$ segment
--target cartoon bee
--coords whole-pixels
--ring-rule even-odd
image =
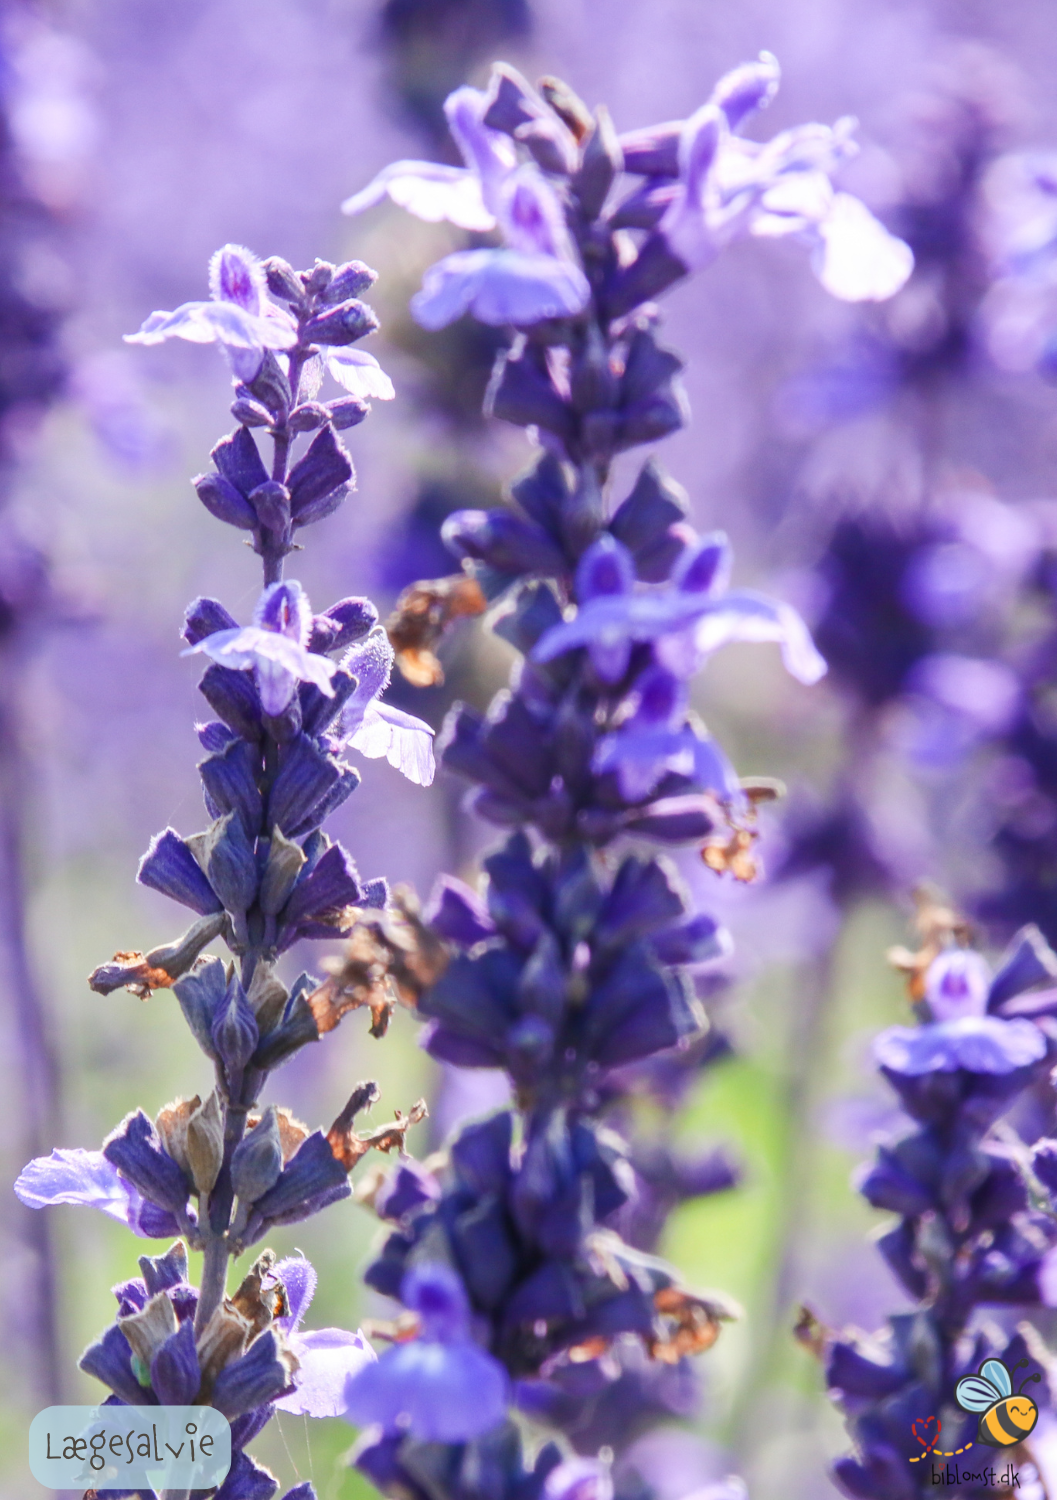
[[[978,1442],[998,1448],[1011,1446],[1025,1439],[1034,1428],[1038,1419],[1038,1409],[1034,1401],[1020,1391],[1013,1395],[1011,1373],[1004,1363],[996,1358],[983,1362],[977,1375],[965,1377],[958,1382],[955,1393],[958,1405],[967,1412],[981,1412],[977,1436]],[[1037,1373],[1027,1377],[1024,1384],[1041,1381],[1041,1375]],[[1030,1363],[1025,1359],[1014,1366],[1014,1371]]]

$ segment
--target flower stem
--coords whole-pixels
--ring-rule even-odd
[[[205,1247],[203,1269],[195,1320],[195,1333],[200,1334],[213,1314],[220,1305],[225,1295],[229,1249],[226,1239],[216,1235],[208,1240]]]

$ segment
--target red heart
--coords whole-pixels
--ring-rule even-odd
[[[931,1415],[926,1419],[918,1419],[913,1422],[912,1427],[913,1434],[926,1452],[938,1442],[941,1430],[941,1424],[935,1415]]]

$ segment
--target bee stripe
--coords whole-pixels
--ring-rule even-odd
[[[1024,1429],[1015,1423],[1005,1409],[1005,1402],[995,1407],[988,1415],[993,1431],[996,1426],[1011,1439],[1018,1440],[1023,1436]]]

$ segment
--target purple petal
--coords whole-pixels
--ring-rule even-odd
[[[933,1019],[937,1021],[952,1021],[964,1016],[982,1016],[986,1011],[991,978],[990,968],[981,954],[969,949],[955,948],[941,953],[929,966],[925,978],[926,996]]]
[[[763,51],[757,61],[740,65],[723,76],[714,88],[710,102],[722,109],[732,130],[736,130],[748,115],[769,105],[778,90],[781,76],[778,61],[771,53]]]
[[[255,626],[279,633],[306,648],[311,632],[313,616],[307,596],[299,583],[293,580],[276,582],[264,589],[254,610],[253,622]]]
[[[130,1187],[120,1176],[116,1167],[99,1151],[57,1148],[47,1157],[36,1158],[25,1166],[14,1185],[14,1191],[22,1203],[31,1208],[41,1208],[55,1204],[74,1204],[98,1208],[111,1218],[127,1225]]]
[[[384,703],[373,703],[367,706],[362,722],[349,739],[350,746],[369,758],[384,758],[414,784],[428,786],[432,784],[436,770],[433,743],[434,731],[427,723]]]
[[[266,289],[265,273],[260,261],[248,249],[228,243],[214,254],[209,264],[209,286],[212,297],[217,300],[236,304],[250,314],[259,314]]]
[[[500,201],[499,216],[504,238],[510,249],[530,255],[569,259],[572,253],[563,210],[558,198],[536,165],[526,164],[517,169],[504,184]]]
[[[611,535],[603,534],[582,556],[576,570],[576,591],[578,602],[582,605],[595,597],[607,595],[628,595],[632,591],[635,575],[634,561],[629,550]]]
[[[746,590],[729,591],[717,605],[700,619],[695,630],[695,644],[702,654],[707,655],[724,645],[736,641],[775,642],[779,644],[786,669],[798,680],[809,685],[819,680],[827,671],[827,664],[815,647],[808,630],[798,613],[789,605]]]
[[[483,249],[457,252],[445,258],[426,271],[422,289],[412,298],[411,309],[416,321],[429,330],[439,330],[469,311],[480,321],[493,326],[526,326],[550,318],[572,316],[581,311],[590,299],[590,287],[581,269],[573,263],[547,255],[503,249]]]
[[[355,215],[377,204],[386,196],[399,206],[426,222],[448,221],[463,229],[485,232],[495,227],[495,217],[484,204],[479,177],[469,170],[431,162],[404,160],[386,166],[366,188],[346,199],[340,207],[346,215]]]
[[[1041,1031],[1031,1021],[1020,1019],[1007,1021],[993,1016],[967,1016],[960,1019],[915,1027],[892,1027],[883,1032],[874,1043],[873,1053],[878,1065],[898,1074],[915,1077],[935,1071],[948,1072],[960,1069],[983,1074],[1002,1074],[1033,1064],[1046,1054],[1046,1041]]]
[[[844,301],[877,301],[889,299],[906,283],[914,267],[914,254],[905,242],[890,234],[858,199],[847,193],[838,193],[833,196],[832,208],[817,228],[821,244],[814,261],[814,268],[823,287],[832,295]]]
[[[373,1366],[377,1360],[374,1350],[362,1334],[339,1329],[325,1329],[302,1334],[294,1333],[290,1339],[290,1345],[300,1364],[295,1391],[274,1403],[277,1409],[295,1414],[320,1418],[344,1415],[346,1410],[345,1391],[348,1380],[367,1366]]]
[[[543,1500],[613,1500],[613,1485],[609,1467],[598,1460],[577,1456],[563,1461],[548,1473],[543,1490]]]
[[[729,542],[724,533],[716,532],[702,538],[695,546],[687,548],[680,558],[673,574],[673,581],[685,592],[714,595],[723,593],[727,586],[732,563],[732,554]]]
[[[352,395],[362,400],[393,400],[396,393],[391,379],[381,368],[377,360],[370,354],[354,348],[334,348],[327,351],[327,367],[332,377]]]
[[[427,1262],[415,1266],[405,1275],[401,1288],[401,1298],[405,1305],[419,1313],[422,1319],[423,1336],[428,1339],[443,1341],[460,1340],[466,1337],[469,1318],[469,1305],[462,1281],[450,1267],[438,1262]]]
[[[345,1388],[346,1419],[358,1425],[378,1424],[391,1431],[405,1419],[411,1436],[423,1441],[454,1443],[474,1438],[503,1422],[506,1413],[507,1377],[503,1367],[480,1347],[468,1342],[448,1345],[417,1340],[386,1350],[375,1365],[367,1366],[349,1380]]]
[[[442,938],[467,948],[495,934],[496,928],[485,903],[471,888],[455,877],[441,874],[434,885],[423,919]]]

